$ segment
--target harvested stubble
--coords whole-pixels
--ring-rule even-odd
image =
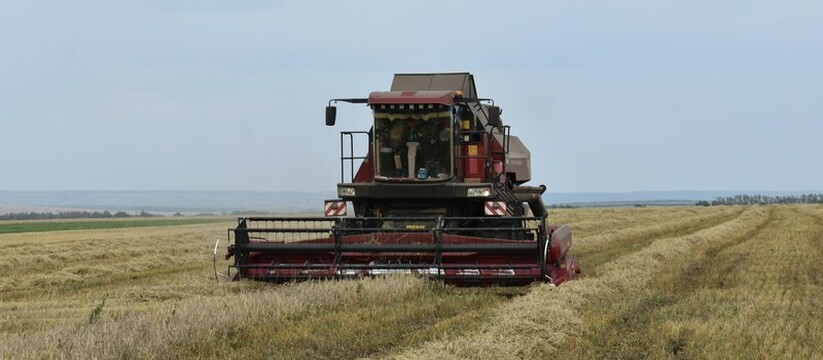
[[[735,211],[734,209],[724,208],[695,208],[691,207],[657,208],[602,208],[580,209],[549,209],[549,219],[551,223],[568,224],[573,228],[575,237],[589,237],[593,235],[613,232],[619,230],[645,225],[650,225],[674,220],[690,218],[697,216],[710,216],[719,212]]]
[[[675,238],[664,238],[656,240],[644,249],[618,258],[604,265],[600,276],[587,278],[558,287],[537,286],[528,294],[498,308],[490,322],[471,335],[447,341],[433,342],[394,356],[400,359],[435,358],[476,358],[493,359],[516,358],[542,358],[561,355],[568,350],[558,348],[568,337],[577,335],[583,332],[585,325],[580,319],[586,304],[622,294],[628,295],[641,290],[650,280],[654,273],[669,261],[678,257],[688,256],[691,249],[702,244],[721,242],[762,223],[767,219],[767,211],[761,208],[750,208],[738,218],[694,233]]]
[[[520,292],[511,290],[449,289],[437,283],[411,277],[397,277],[345,282],[311,282],[281,286],[248,282],[216,284],[212,270],[211,251],[215,237],[224,235],[227,224],[138,229],[59,232],[0,236],[0,247],[20,251],[21,255],[5,270],[14,274],[5,281],[0,304],[0,358],[122,358],[233,357],[266,355],[275,358],[353,357],[387,351],[383,344],[390,343],[407,346],[474,327],[493,306]]]
[[[731,358],[743,354],[748,358],[823,359],[823,346],[819,343],[823,336],[823,262],[823,219],[813,211],[814,207],[805,206],[777,207],[767,225],[733,241],[717,246],[705,247],[701,257],[709,266],[672,264],[655,278],[648,291],[657,292],[658,304],[643,311],[645,328],[639,332],[639,338],[648,340],[638,345],[648,348],[649,355],[655,357],[710,358]],[[588,353],[600,352],[599,346],[584,347]],[[649,298],[647,294],[637,299]]]
[[[216,294],[209,296],[195,296],[167,307],[111,314],[93,323],[88,322],[68,324],[36,334],[15,334],[6,336],[3,357],[38,357],[47,354],[60,358],[87,358],[91,355],[101,358],[172,358],[182,356],[211,357],[225,355],[225,349],[237,348],[262,340],[249,338],[272,331],[262,326],[259,333],[253,330],[265,322],[276,323],[295,318],[312,316],[335,307],[374,306],[409,300],[410,296],[426,291],[428,285],[419,279],[406,277],[397,279],[373,281],[322,283],[308,283],[274,289],[252,284],[221,284]]]
[[[584,266],[584,278],[556,288],[540,284],[524,289],[455,289],[410,276],[357,281],[305,283],[282,286],[251,283],[215,284],[211,268],[211,250],[215,236],[224,237],[226,224],[116,230],[0,235],[0,249],[21,255],[1,266],[10,276],[0,282],[0,358],[212,358],[354,358],[363,356],[405,358],[728,358],[733,357],[778,358],[823,358],[823,352],[809,344],[823,335],[823,319],[817,294],[823,292],[823,207],[806,206],[551,210],[552,222],[569,222],[576,234],[573,250]],[[785,239],[787,246],[774,250],[773,238]]]

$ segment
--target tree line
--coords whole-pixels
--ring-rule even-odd
[[[130,214],[124,211],[118,211],[113,213],[107,210],[103,211],[63,211],[55,213],[51,212],[35,213],[37,212],[24,212],[0,214],[0,220],[38,220],[61,219],[108,218],[150,217],[157,216],[153,214],[143,211],[136,215]]]
[[[811,194],[777,196],[759,195],[750,195],[742,194],[724,197],[718,197],[711,202],[703,200],[696,203],[697,206],[741,205],[758,205],[781,204],[823,204],[823,194],[809,193]]]

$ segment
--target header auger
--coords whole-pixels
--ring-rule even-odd
[[[331,279],[370,276],[395,273],[415,273],[434,277],[454,285],[523,285],[539,281],[559,284],[578,275],[579,268],[575,258],[567,254],[572,242],[571,232],[567,226],[548,225],[546,210],[541,197],[546,187],[522,185],[531,179],[530,152],[502,121],[499,108],[490,99],[477,98],[473,76],[468,73],[396,74],[390,91],[371,93],[368,98],[332,99],[326,110],[326,126],[336,124],[336,108],[331,104],[342,102],[368,105],[375,117],[370,131],[341,131],[341,179],[337,186],[338,199],[326,200],[325,217],[312,218],[264,217],[239,218],[237,227],[228,231],[232,241],[226,258],[234,257],[235,278],[283,282],[311,279]],[[354,138],[367,140],[369,147],[362,156],[354,156]],[[353,209],[355,216],[346,216],[349,208]]]

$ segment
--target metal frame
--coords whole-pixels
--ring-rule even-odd
[[[230,243],[232,233],[234,241],[229,253],[235,255],[235,264],[229,267],[238,270],[238,277],[246,269],[266,269],[270,270],[285,269],[335,269],[334,278],[350,277],[346,272],[361,270],[396,270],[412,272],[428,269],[437,269],[437,274],[425,273],[430,276],[448,281],[445,270],[464,269],[495,270],[540,269],[541,279],[546,276],[546,252],[548,237],[545,217],[427,217],[377,218],[373,217],[335,218],[306,217],[302,218],[272,217],[254,217],[238,218],[238,227],[229,230]],[[460,253],[473,252],[481,256],[534,255],[535,263],[507,264],[443,264],[443,253]],[[344,253],[380,254],[384,253],[418,255],[422,254],[433,259],[431,263],[348,264],[341,261]],[[333,263],[307,264],[249,264],[251,253],[265,253],[283,255],[296,254],[300,255],[317,254],[333,255]],[[408,243],[384,244],[346,243],[343,239],[349,235],[380,234],[431,234],[432,243]],[[466,243],[444,243],[443,236],[477,231],[496,232],[530,232],[534,234],[535,240],[514,240],[466,236]],[[394,221],[402,224],[416,221],[434,223],[433,228],[413,229],[397,226],[384,227],[386,221]],[[270,233],[283,237],[290,235],[295,238],[307,234],[317,234],[309,241],[294,238],[291,242],[267,240]],[[460,281],[489,281],[489,277],[460,275]],[[445,225],[454,222],[485,224],[484,227],[469,226],[449,227]],[[383,222],[380,227],[350,226],[354,224],[375,224]],[[532,226],[515,226],[510,224],[520,223],[525,225],[531,222]],[[507,241],[499,243],[483,243],[490,240]],[[263,280],[277,280],[278,276],[272,276]],[[302,279],[291,276],[287,281]],[[505,223],[509,226],[494,226]],[[509,280],[524,280],[514,277]]]

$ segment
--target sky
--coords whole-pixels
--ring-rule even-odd
[[[363,105],[340,105],[336,127],[324,127],[324,108],[330,98],[366,97],[370,91],[389,89],[394,72],[473,72],[480,97],[493,97],[505,121],[532,151],[533,184],[546,184],[553,192],[606,192],[682,190],[798,190],[823,188],[823,3],[816,1],[511,1],[372,1],[352,2],[330,1],[8,1],[0,3],[0,190],[188,190],[333,191],[339,179],[339,130],[368,130],[371,112]]]

